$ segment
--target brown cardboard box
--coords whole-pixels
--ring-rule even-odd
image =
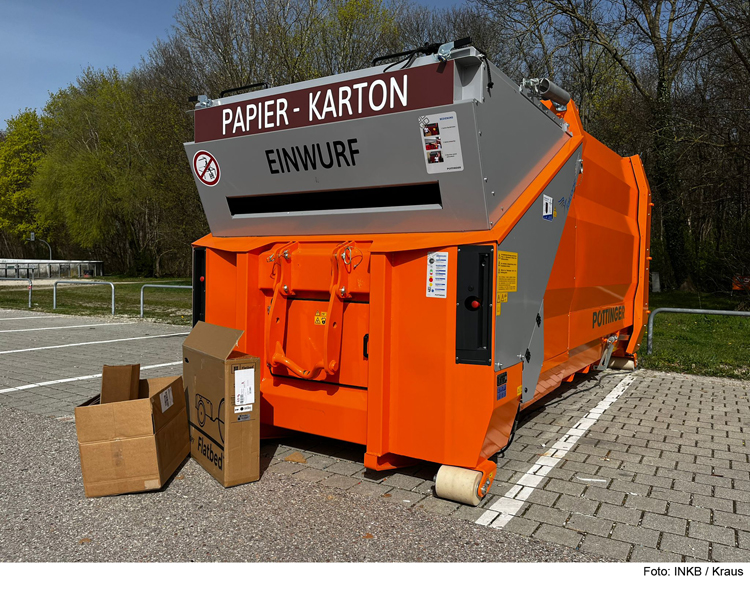
[[[106,403],[100,402],[117,384],[112,381],[118,373],[132,376],[130,366],[122,366],[122,371],[103,373],[102,394],[75,408],[76,427],[86,497],[94,497],[160,489],[189,454],[189,435],[182,378],[178,376],[137,381],[137,399]]]
[[[111,366],[104,365],[102,375],[102,383],[107,384],[107,388],[102,388],[100,396],[100,404],[138,399],[139,391],[139,380],[140,364],[133,365]]]
[[[233,351],[244,331],[198,322],[183,344],[183,376],[187,399],[190,428],[191,456],[225,487],[256,481],[259,477],[260,405],[259,381],[260,369],[258,358]]]

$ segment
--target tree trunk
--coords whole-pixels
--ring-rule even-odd
[[[670,83],[665,76],[660,76],[657,87],[657,94],[652,104],[654,131],[654,161],[651,185],[654,191],[656,206],[660,208],[664,232],[664,244],[670,269],[663,269],[664,279],[674,287],[679,287],[690,278],[690,271],[693,267],[691,254],[686,244],[687,220],[680,193],[680,180],[677,170],[674,117]]]

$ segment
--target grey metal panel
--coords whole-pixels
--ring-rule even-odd
[[[485,101],[477,105],[477,128],[480,133],[479,140],[483,174],[487,179],[485,189],[489,219],[494,224],[512,204],[570,138],[569,134],[562,130],[559,124],[548,117],[518,91],[518,87],[493,67],[492,72],[494,86],[489,92],[485,92]]]
[[[529,348],[531,355],[531,360],[524,369],[524,402],[534,395],[543,358],[543,330],[539,335],[538,342],[532,343],[532,334],[537,339],[534,333],[536,315],[540,312],[549,279],[569,209],[563,204],[569,202],[576,180],[582,150],[580,147],[565,164],[499,246],[498,250],[518,253],[518,268],[517,291],[508,293],[508,301],[501,304],[501,314],[496,317],[495,362],[505,368],[517,363]],[[558,215],[550,221],[543,218],[543,195],[551,196]]]
[[[524,360],[522,377],[524,389],[522,393],[522,402],[524,403],[532,399],[535,393],[544,357],[544,303],[542,302],[539,311],[540,325],[536,326],[536,316],[534,319],[534,324],[528,349],[530,354],[530,362]],[[533,387],[529,386],[533,383]]]
[[[485,230],[492,226],[570,138],[558,121],[522,95],[515,84],[490,63],[494,88],[486,89],[488,78],[486,64],[477,58],[475,49],[467,48],[455,62],[454,104],[427,109],[206,142],[184,144],[190,162],[197,150],[207,150],[216,157],[221,168],[221,181],[212,188],[196,181],[211,230],[215,236],[240,236],[431,232]],[[309,212],[283,212],[283,194],[436,182],[440,185],[443,206],[425,205],[392,208],[344,209],[315,211],[313,195]],[[264,151],[352,138],[358,139],[358,166],[271,175]],[[464,170],[428,175],[424,161],[424,147],[416,127],[420,115],[456,111],[459,124]],[[279,195],[279,213],[230,216],[226,196],[250,196],[255,195]],[[252,93],[253,97],[262,97],[380,73],[384,65],[363,70]],[[247,94],[213,102],[217,104],[228,104],[249,98]],[[413,67],[435,62],[434,56],[417,59]]]
[[[196,151],[207,150],[216,158],[220,166],[221,180],[214,186],[207,186],[195,179],[212,234],[219,236],[308,235],[339,233],[378,233],[460,231],[489,229],[484,197],[474,113],[475,102],[465,103],[281,131],[184,145],[191,164]],[[391,210],[352,210],[231,216],[226,200],[227,196],[279,195],[279,210],[283,210],[283,194],[342,189],[425,183],[439,181],[443,208],[425,207]],[[345,141],[352,138],[358,139],[357,166],[274,174],[269,171],[265,151],[339,140]],[[425,162],[424,147],[418,122],[421,115],[456,111],[459,127],[464,171],[428,174]]]

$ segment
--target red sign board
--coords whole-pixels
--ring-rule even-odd
[[[347,120],[425,108],[453,103],[453,61],[440,64],[434,64],[401,70],[397,69],[382,74],[242,101],[224,105],[195,110],[195,142],[202,142]]]

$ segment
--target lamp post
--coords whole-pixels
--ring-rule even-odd
[[[42,242],[42,243],[46,244],[49,249],[49,260],[52,260],[52,251],[51,247],[49,243],[42,239],[38,239],[38,241]],[[35,237],[35,232],[31,232],[30,234],[30,238],[25,241],[29,241],[33,242],[37,240],[36,238]]]

